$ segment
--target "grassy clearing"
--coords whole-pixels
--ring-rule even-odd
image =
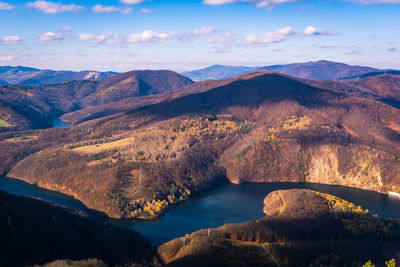
[[[11,127],[12,125],[5,121],[6,120],[0,119],[0,127]]]
[[[4,140],[7,142],[24,142],[36,140],[38,139],[38,136],[24,136],[22,137],[17,137]]]
[[[75,148],[73,149],[74,151],[86,153],[91,154],[95,154],[99,153],[116,149],[118,150],[129,146],[135,143],[135,137],[131,137],[127,138],[124,138],[116,141],[101,143],[93,145],[89,145]]]
[[[296,117],[298,116],[288,116],[282,123],[282,128],[286,130],[295,129],[305,129],[310,125],[311,121],[311,119],[306,116]]]

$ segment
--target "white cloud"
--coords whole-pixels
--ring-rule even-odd
[[[48,41],[57,41],[62,40],[64,39],[64,35],[62,33],[58,33],[48,32],[40,35],[39,38],[41,42],[40,43],[42,44]]]
[[[92,34],[82,33],[77,35],[77,39],[81,41],[86,41],[94,43],[99,43],[103,42],[107,39],[107,35],[103,34]]]
[[[335,48],[335,46],[329,45],[314,45],[314,47],[322,49],[333,48]]]
[[[71,26],[67,26],[63,27],[59,30],[62,32],[70,32],[75,30],[75,27]]]
[[[347,50],[344,52],[346,55],[350,55],[359,54],[361,53],[361,50],[359,49],[350,49],[352,50]]]
[[[202,4],[207,5],[218,5],[229,4],[239,2],[244,2],[252,4],[259,8],[265,8],[268,10],[270,10],[274,8],[279,5],[292,2],[301,2],[305,0],[203,0]],[[400,0],[348,0],[346,1],[362,4],[368,5],[389,4],[399,4]]]
[[[306,35],[313,35],[317,32],[316,28],[313,27],[313,26],[309,26],[305,28],[303,33]]]
[[[151,43],[164,41],[168,40],[173,39],[179,36],[179,34],[173,32],[171,33],[159,33],[155,32],[152,30],[146,30],[141,33],[134,33],[128,36],[127,41],[133,43]]]
[[[228,44],[232,43],[239,38],[238,37],[238,36],[232,33],[228,32],[228,33],[221,34],[208,39],[208,42],[213,43],[219,43]]]
[[[370,5],[389,4],[400,4],[400,0],[348,0],[348,1],[357,3],[361,4]]]
[[[328,36],[337,35],[339,34],[334,32],[328,31],[318,31],[315,27],[311,26],[309,26],[305,28],[303,32],[304,35],[313,36],[321,36],[323,35]]]
[[[84,41],[92,43],[110,45],[116,45],[121,44],[123,43],[123,39],[119,35],[108,33],[110,34],[99,33],[101,34],[94,34],[82,33],[77,35],[76,34],[75,38],[80,41]]]
[[[13,5],[3,2],[0,2],[0,10],[11,10],[15,8]]]
[[[17,56],[11,55],[8,55],[0,57],[0,61],[11,61],[17,58]]]
[[[62,3],[57,3],[39,0],[31,3],[28,3],[27,6],[30,7],[34,8],[42,12],[50,14],[55,14],[63,12],[76,12],[85,9],[83,6],[72,4],[66,5],[60,4]]]
[[[237,0],[203,0],[203,2],[202,3],[206,5],[217,5],[228,4],[237,2]]]
[[[209,27],[203,26],[202,28],[193,30],[193,34],[197,35],[208,34],[212,32],[213,32],[213,27]]]
[[[203,0],[202,4],[209,5],[220,5],[233,3],[240,2],[244,2],[252,4],[259,8],[264,8],[268,10],[270,10],[281,4],[292,2],[299,2],[304,0]],[[394,1],[398,1],[396,0],[391,0]]]
[[[118,0],[122,3],[127,4],[139,4],[148,0]]]
[[[396,48],[396,47],[389,46],[389,48],[388,46],[386,50],[390,52],[400,52],[400,47]]]
[[[238,38],[238,36],[232,33],[228,32],[228,33],[218,35],[208,39],[208,42],[211,43],[217,43],[221,44],[221,47],[214,47],[208,51],[211,53],[226,53],[230,52],[229,50],[233,44]]]
[[[195,39],[200,36],[203,35],[209,34],[213,32],[214,31],[213,27],[210,27],[202,26],[202,28],[196,29],[191,32],[193,33],[185,34],[181,34],[180,40],[185,41],[189,41]]]
[[[252,33],[246,36],[244,40],[243,45],[248,46],[257,46],[255,47],[267,46],[268,44],[280,42],[284,41],[295,34],[295,33],[290,26],[285,28],[279,29],[275,31],[260,35],[256,35],[255,33]]]
[[[141,13],[146,14],[152,14],[153,12],[153,10],[144,8],[142,8],[141,11]]]
[[[2,43],[9,44],[18,44],[22,43],[22,39],[18,36],[4,36],[4,37],[0,39],[1,44]]]
[[[93,13],[94,12],[99,13],[115,13],[128,14],[132,12],[133,8],[129,7],[125,8],[120,8],[113,6],[104,6],[100,4],[96,5],[92,8]]]
[[[214,47],[210,49],[209,48],[208,52],[213,54],[217,54],[228,53],[230,52],[227,48],[223,47],[222,48],[218,47]]]
[[[122,44],[123,42],[123,38],[122,40],[121,36],[117,35],[113,34],[115,35],[111,35],[107,36],[107,41],[106,39],[105,44],[110,45],[115,45]]]
[[[261,8],[265,8],[268,10],[272,10],[270,9],[274,8],[279,5],[292,2],[298,2],[303,0],[244,0],[244,2],[250,3],[256,5],[256,7]]]

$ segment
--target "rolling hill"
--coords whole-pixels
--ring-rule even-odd
[[[363,74],[354,76],[339,78],[339,80],[344,81],[352,81],[370,77],[382,75],[400,75],[400,71],[396,70],[382,70],[380,71],[370,72]]]
[[[388,103],[395,105],[400,108],[399,102],[400,104],[400,76],[380,74],[381,75],[376,75],[367,77],[362,79],[358,79],[353,81],[348,81],[348,83],[353,85],[357,87],[362,91],[376,96],[381,98]]]

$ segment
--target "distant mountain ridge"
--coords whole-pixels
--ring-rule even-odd
[[[81,71],[79,72],[70,71],[66,71],[44,70],[34,68],[19,66],[0,66],[0,84],[14,84],[35,85],[39,85],[57,83],[72,80],[103,80],[111,77],[117,74],[116,72]]]
[[[380,70],[382,71],[370,72],[363,74],[354,76],[346,77],[339,78],[340,81],[348,81],[362,79],[376,76],[383,75],[394,75],[398,76],[400,75],[400,71],[398,70]]]
[[[194,81],[211,80],[215,80],[229,78],[242,74],[253,71],[258,69],[259,67],[236,66],[222,65],[213,65],[202,69],[196,70],[183,72],[182,75],[186,76]]]
[[[340,78],[361,75],[372,72],[383,71],[378,69],[364,66],[353,66],[342,63],[333,62],[324,60],[320,60],[320,61],[279,65],[275,65],[260,67],[233,66],[215,65],[203,69],[184,72],[181,74],[188,77],[195,81],[215,79],[224,79],[229,78],[256,70],[273,71],[299,78],[315,80],[336,80]]]

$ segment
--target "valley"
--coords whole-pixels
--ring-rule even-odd
[[[224,255],[235,252],[241,254],[239,247],[251,248],[252,258],[224,258],[230,266],[230,260],[253,265],[252,260],[269,261],[261,252],[265,249],[258,238],[235,237],[237,231],[228,238],[217,229],[215,239],[219,241],[209,247],[200,229],[218,227],[227,223],[245,223],[245,228],[253,229],[253,224],[244,222],[261,218],[261,205],[247,213],[249,203],[260,202],[270,192],[281,189],[306,188],[341,197],[369,209],[383,217],[398,219],[398,200],[381,196],[389,192],[400,193],[399,168],[400,115],[398,90],[400,77],[389,74],[368,75],[364,78],[335,81],[341,75],[355,76],[370,69],[343,67],[331,70],[332,63],[322,62],[330,67],[325,72],[333,75],[331,80],[309,80],[269,71],[259,70],[226,79],[197,82],[171,71],[132,71],[96,81],[84,80],[41,85],[4,85],[0,87],[0,161],[0,174],[33,185],[3,185],[4,190],[27,190],[25,196],[36,196],[38,188],[56,191],[79,201],[74,206],[125,228],[131,228],[147,237],[155,244],[159,245],[156,259],[149,256],[148,261],[180,265],[198,261],[199,258],[186,258],[185,253],[174,254],[178,241],[169,241],[199,229],[201,234],[193,233],[202,245],[188,245],[189,253],[218,266],[220,255],[208,260],[201,252],[215,249]],[[210,212],[210,216],[196,222],[181,219],[192,216],[190,212]],[[226,212],[212,214],[212,208],[241,206],[236,215]],[[314,248],[312,242],[320,242],[335,249],[323,236],[323,241],[316,239],[307,244],[312,252],[325,253]],[[280,256],[279,262],[284,262],[287,248],[273,245]],[[373,255],[375,260],[382,262],[394,252]],[[339,237],[341,246],[356,237],[348,234]],[[302,74],[312,72],[313,64],[305,64]],[[373,242],[365,247],[365,254],[379,245]],[[295,259],[310,263],[313,253],[309,258]],[[349,256],[339,253],[346,263]],[[165,231],[171,223],[176,228]],[[250,196],[258,191],[257,199]],[[57,203],[58,196],[49,201]],[[230,226],[222,226],[230,232]]]
[[[124,98],[129,99],[130,111],[105,116],[69,127],[40,130],[24,130],[17,139],[11,142],[9,130],[4,132],[0,146],[4,152],[2,156],[7,164],[2,165],[2,171],[11,177],[74,196],[89,207],[117,218],[154,218],[164,213],[168,206],[188,199],[200,192],[228,182],[234,183],[253,182],[309,182],[342,185],[372,190],[385,193],[389,191],[398,192],[400,186],[396,177],[399,133],[398,108],[387,103],[386,99],[396,99],[396,95],[384,94],[367,84],[363,85],[326,81],[306,81],[271,72],[258,71],[221,81],[195,83],[174,73],[162,72],[132,72],[115,76],[96,86],[96,90],[101,92],[114,81],[121,85],[117,99],[105,93],[103,100],[93,100],[101,106]],[[152,80],[154,88],[158,87],[157,83],[164,84],[148,99],[143,99],[140,93],[122,93],[135,84],[138,78]],[[396,78],[392,77],[387,86],[393,85],[397,89]],[[170,85],[163,83],[158,79],[168,79]],[[74,90],[79,93],[82,87],[76,86]],[[90,94],[85,99],[94,99]]]
[[[394,26],[400,24],[400,0],[303,1],[299,0],[205,0],[183,1],[120,0],[109,1],[43,0],[0,0],[0,172],[0,267],[332,267],[400,267],[400,37]]]

